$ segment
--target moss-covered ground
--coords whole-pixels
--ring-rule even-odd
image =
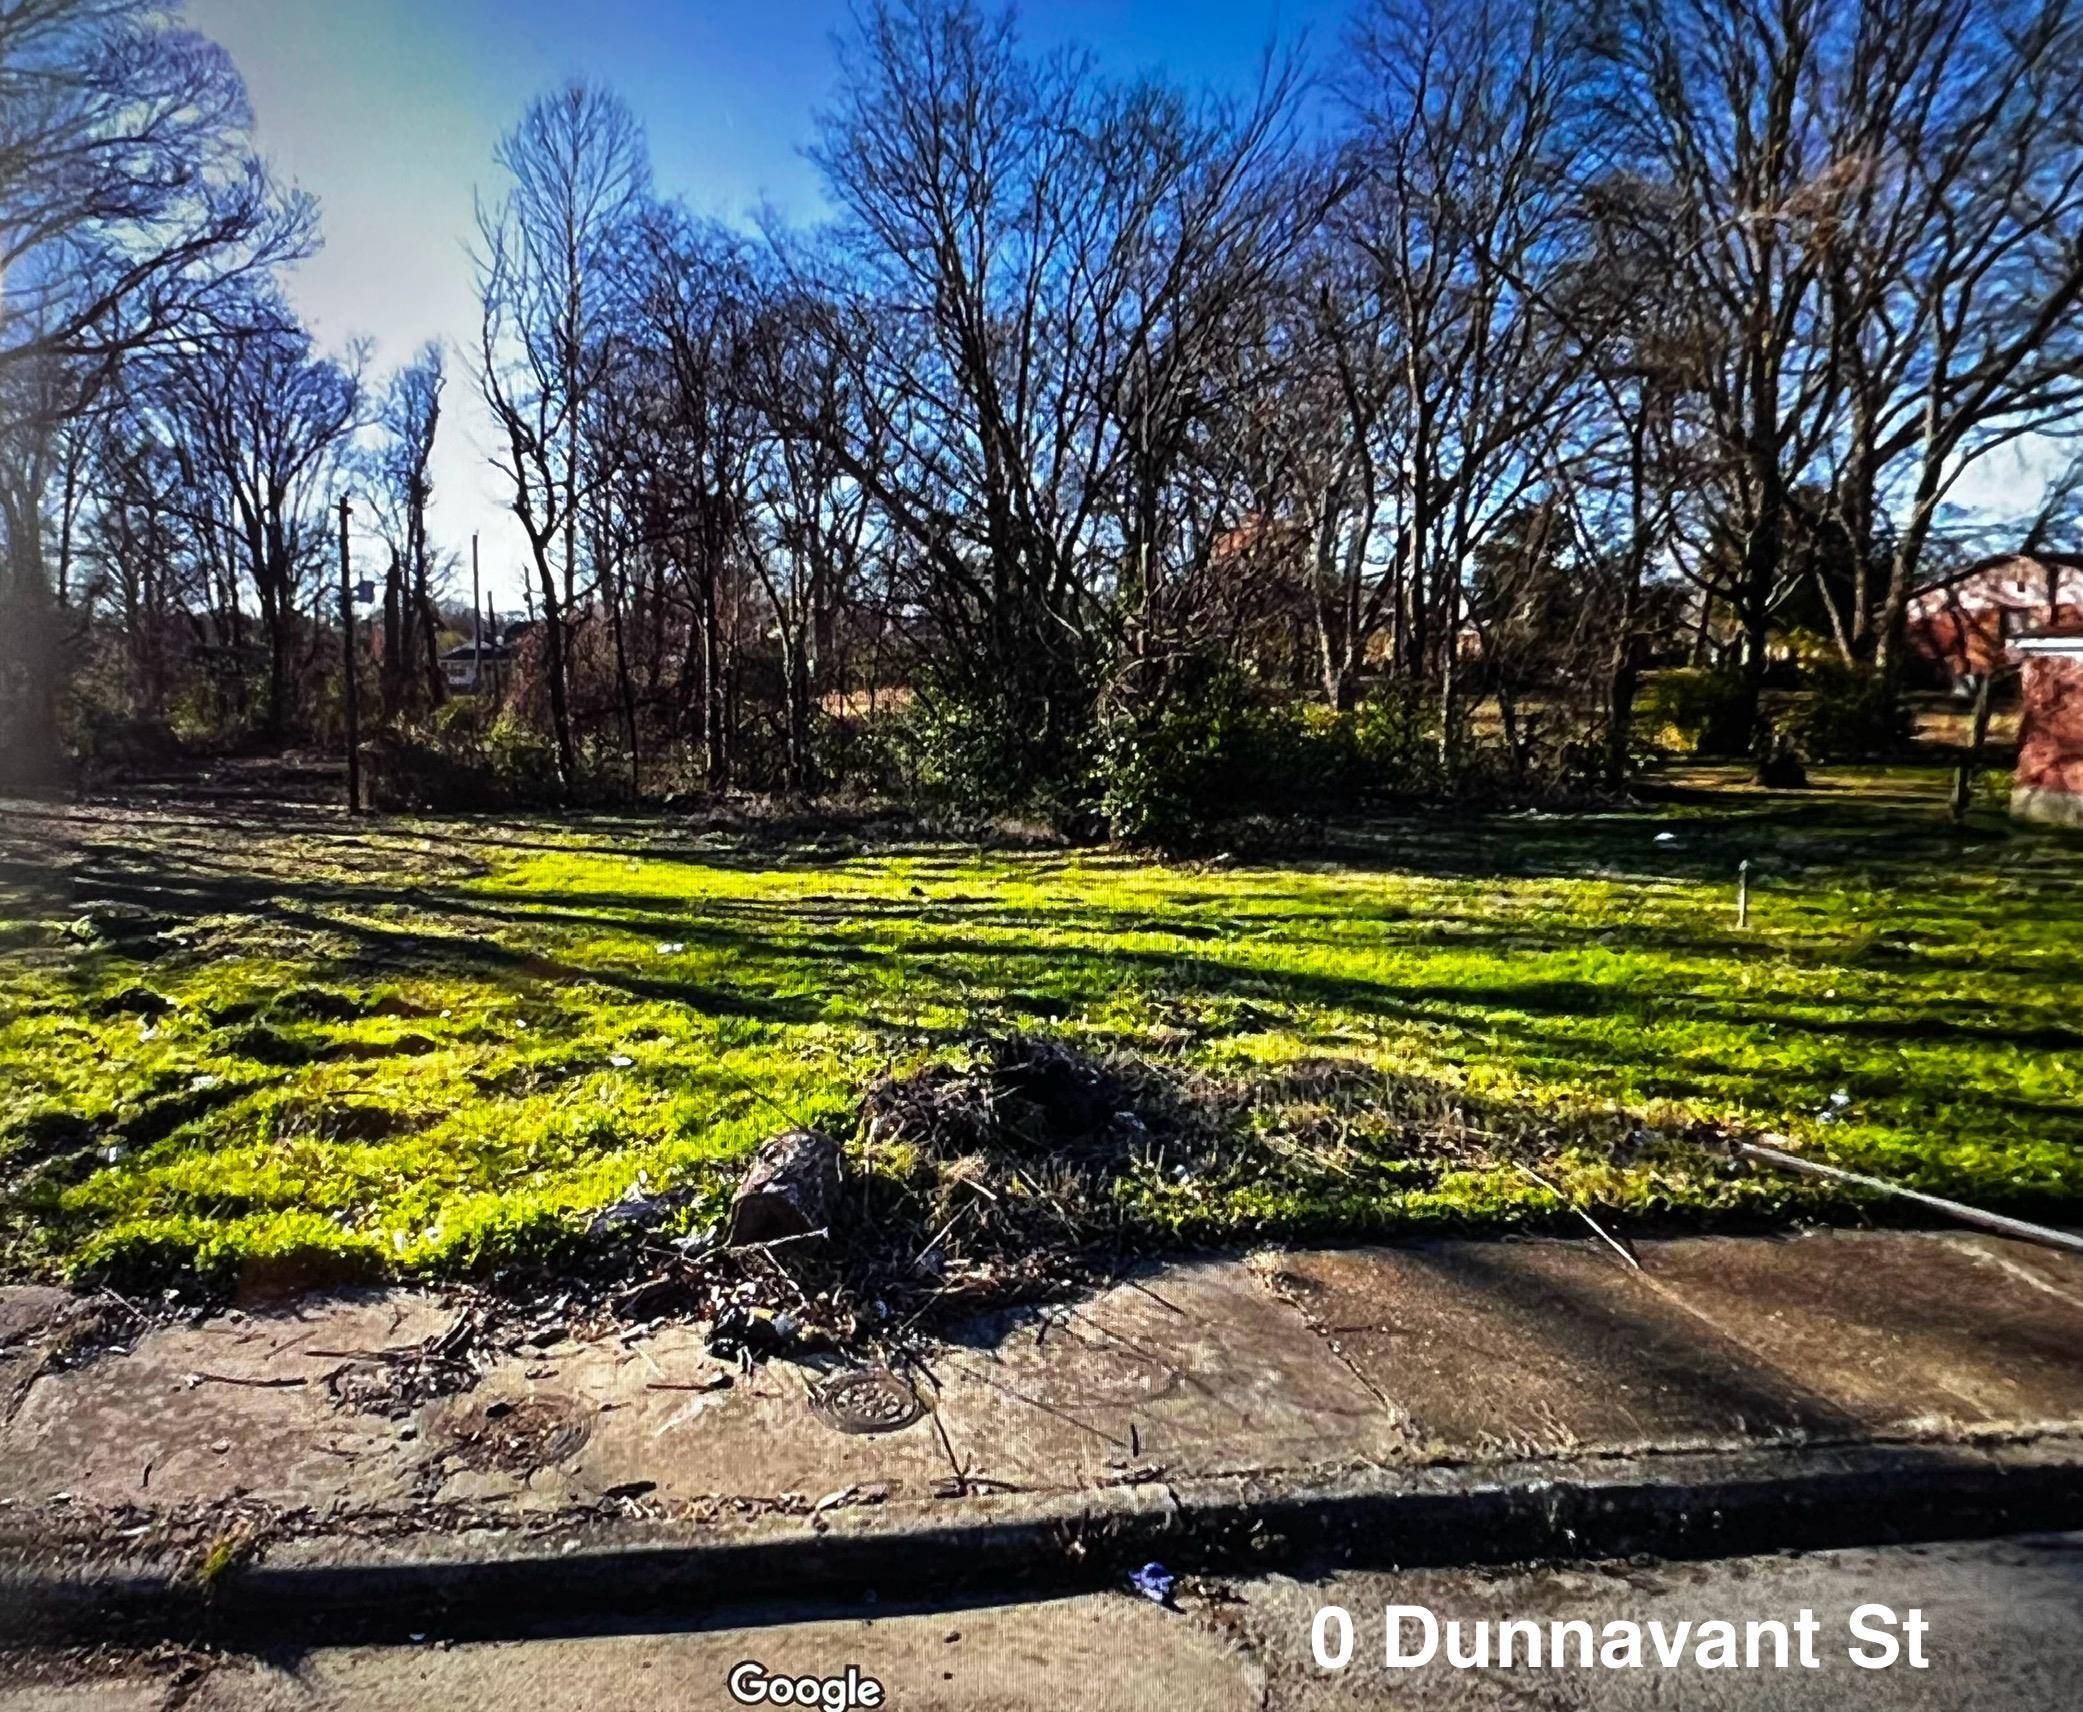
[[[1553,1222],[1561,1195],[1639,1225],[1849,1212],[1854,1203],[1808,1182],[1733,1168],[1713,1131],[1778,1131],[1817,1155],[1990,1206],[2075,1216],[2083,1209],[2083,840],[2011,826],[1985,805],[1962,830],[1946,823],[1940,773],[1821,774],[1816,792],[1769,796],[1702,773],[1650,805],[1585,816],[1406,817],[1349,829],[1290,857],[1165,865],[1114,854],[700,830],[671,820],[379,820],[222,802],[80,809],[0,804],[0,1261],[7,1271],[135,1276],[315,1256],[372,1272],[450,1271],[552,1252],[628,1190],[695,1189],[687,1220],[714,1214],[757,1139],[795,1121],[842,1127],[871,1079],[1015,1027],[1146,1060],[1207,1117],[1191,1143],[1158,1134],[1124,1161],[1112,1191],[1125,1226],[1160,1241]],[[1736,922],[1737,863],[1752,864],[1748,926]]]

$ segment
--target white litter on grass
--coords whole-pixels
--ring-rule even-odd
[[[618,1053],[610,1056],[608,1061],[612,1067],[620,1069],[631,1067],[635,1060],[627,1054]]]
[[[1660,844],[1668,844],[1677,842],[1677,835],[1669,831],[1662,831],[1655,835],[1653,842]]]
[[[664,941],[658,943],[655,948],[656,953],[662,956],[669,956],[683,953],[686,949],[686,942],[676,941]]]
[[[1128,1579],[1134,1590],[1153,1602],[1166,1606],[1170,1603],[1177,1579],[1160,1563],[1152,1562],[1131,1573]]]

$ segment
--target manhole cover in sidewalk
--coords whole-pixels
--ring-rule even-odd
[[[474,1470],[527,1472],[561,1462],[585,1446],[590,1426],[574,1400],[561,1394],[541,1391],[511,1397],[461,1397],[442,1409],[433,1425],[432,1438],[459,1463]]]
[[[923,1416],[924,1408],[912,1386],[885,1368],[872,1367],[835,1376],[811,1388],[810,1405],[817,1417],[840,1432],[857,1434],[894,1432],[912,1424]]]

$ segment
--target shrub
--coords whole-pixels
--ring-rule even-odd
[[[1011,700],[985,700],[938,685],[929,685],[902,706],[876,719],[867,737],[869,783],[876,788],[968,813],[1037,811],[1064,818],[1088,806],[1086,786],[1088,743],[1082,699],[1073,691],[1067,704],[1015,706]]]
[[[1361,773],[1386,790],[1414,794],[1430,791],[1438,784],[1439,706],[1417,683],[1384,682],[1371,691],[1350,718],[1355,755]]]
[[[1205,832],[1223,804],[1223,775],[1237,770],[1242,713],[1226,695],[1174,706],[1157,717],[1122,722],[1108,734],[1099,761],[1100,807],[1114,838],[1135,844],[1170,845],[1188,843]],[[1229,808],[1244,807],[1232,799]]]
[[[444,714],[428,729],[379,734],[362,747],[368,802],[382,810],[436,809],[468,812],[554,804],[559,800],[554,751],[550,741],[518,721],[503,714],[476,740],[459,717]]]
[[[1775,733],[1788,739],[1800,754],[1813,761],[1850,762],[1883,759],[1902,750],[1914,733],[1911,714],[1878,671],[1834,659],[1817,663],[1809,669],[1803,690],[1774,716]]]
[[[480,746],[484,764],[508,800],[519,802],[551,802],[558,796],[556,752],[550,739],[522,722],[502,713],[485,733]]]
[[[1712,668],[1674,668],[1657,673],[1644,684],[1640,711],[1658,741],[1671,744],[1699,755],[1744,755],[1750,750],[1753,734],[1748,728],[1752,708],[1739,670],[1719,665]]]
[[[1204,837],[1222,822],[1250,815],[1294,816],[1352,807],[1371,795],[1424,791],[1435,779],[1436,738],[1416,691],[1387,686],[1352,713],[1292,703],[1259,704],[1243,677],[1219,670],[1189,692],[1176,693],[1157,716],[1123,721],[1109,733],[1096,767],[1101,809],[1115,838],[1131,843],[1186,846]]]

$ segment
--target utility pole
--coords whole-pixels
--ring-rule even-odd
[[[479,539],[475,530],[472,535],[472,587],[473,591],[471,718],[473,734],[481,741],[483,733],[483,707],[482,610],[480,602]]]
[[[338,502],[339,524],[340,602],[343,639],[343,684],[347,751],[348,807],[351,815],[360,815],[361,805],[358,742],[358,719],[353,592],[350,580],[350,553],[348,535],[350,512],[350,501],[344,495]]]

